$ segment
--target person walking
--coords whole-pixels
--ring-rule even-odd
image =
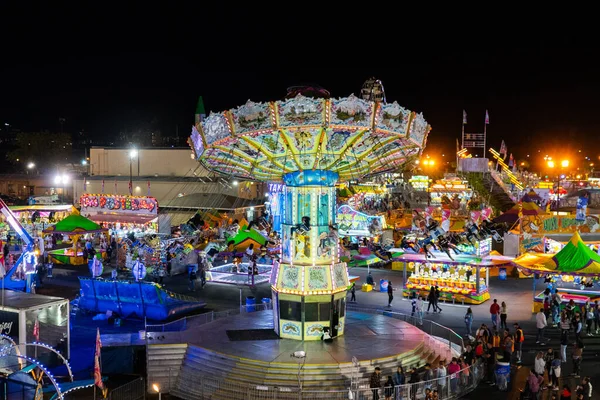
[[[433,306],[433,310],[434,314],[436,310],[435,301],[435,287],[433,286],[431,286],[427,299],[428,299],[428,307],[426,312],[429,313],[431,307]]]
[[[390,281],[388,281],[387,291],[388,295],[388,307],[392,307],[391,306],[393,299],[393,289],[392,282]]]
[[[373,396],[373,400],[379,400],[379,388],[381,388],[381,369],[378,367],[376,367],[370,378],[370,387],[372,391]]]
[[[551,374],[552,390],[557,391],[559,388],[559,380],[561,376],[561,360],[558,354],[557,354],[551,364]]]
[[[513,325],[515,330],[515,340],[516,349],[517,363],[521,363],[522,353],[522,347],[524,340],[524,333],[522,329],[518,323],[514,323]]]
[[[561,345],[560,352],[561,358],[561,362],[566,363],[567,359],[566,352],[568,344],[568,331],[566,330],[562,330],[561,332],[560,345]]]
[[[538,313],[536,315],[536,325],[538,332],[536,338],[536,344],[540,344],[544,345],[545,343],[544,330],[547,326],[547,322],[546,317],[542,309],[540,309]]]
[[[600,333],[600,304],[599,306],[597,299],[594,303],[593,311],[594,311],[595,331],[596,334]]]
[[[465,320],[466,330],[467,334],[470,336],[472,335],[472,328],[473,316],[472,309],[469,307],[466,312],[464,322]]]
[[[438,313],[441,313],[442,311],[441,307],[439,307],[440,291],[438,286],[436,284],[435,289],[435,293],[434,302],[435,300],[434,306],[437,310]]]
[[[503,329],[508,329],[507,324],[507,306],[505,302],[504,301],[501,303],[500,312],[500,328]]]
[[[574,325],[575,336],[575,340],[576,342],[580,341],[580,339],[583,327],[580,315],[576,313]]]
[[[357,285],[353,284],[351,290],[351,297],[350,301],[352,302],[356,302],[356,286]]]
[[[531,398],[536,400],[539,399],[540,389],[543,382],[543,375],[540,375],[534,372],[535,371],[530,371],[530,374],[527,381],[529,388],[529,390],[532,396]]]
[[[492,304],[490,307],[490,312],[491,316],[492,324],[495,330],[498,330],[498,316],[500,312],[500,307],[497,302],[497,299],[494,299]]]
[[[575,344],[574,349],[572,356],[573,367],[573,371],[572,375],[573,375],[577,378],[579,377],[582,358],[583,348],[583,343],[579,341],[578,340]]]

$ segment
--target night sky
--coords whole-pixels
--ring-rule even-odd
[[[250,25],[239,17],[228,17],[227,23],[181,10],[177,12],[129,6],[115,10],[11,10],[2,5],[0,80],[0,121],[22,130],[59,130],[58,118],[67,118],[63,129],[68,132],[85,131],[95,140],[115,137],[119,131],[143,121],[157,120],[164,134],[173,133],[178,125],[181,136],[189,133],[198,96],[202,94],[207,110],[219,111],[240,105],[248,99],[264,101],[284,98],[288,86],[314,82],[328,89],[335,97],[358,93],[364,81],[372,75],[383,81],[388,101],[396,101],[414,111],[422,112],[433,128],[425,152],[437,157],[454,157],[455,139],[460,137],[463,108],[468,114],[467,132],[480,132],[483,128],[485,109],[489,110],[491,123],[488,127],[489,145],[498,149],[503,138],[515,157],[539,160],[546,154],[562,157],[589,156],[596,161],[600,155],[600,146],[597,141],[600,124],[597,115],[600,81],[597,77],[596,48],[575,35],[552,38],[544,36],[488,36],[467,30],[455,35],[446,34],[412,38],[410,28],[374,41],[368,37],[346,37],[339,26],[323,37],[313,33],[298,35],[286,26],[267,26],[254,19]]]

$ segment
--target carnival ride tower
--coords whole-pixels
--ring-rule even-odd
[[[336,201],[336,183],[361,179],[382,173],[396,171],[406,163],[415,161],[425,146],[427,135],[430,129],[423,116],[410,111],[397,104],[363,100],[352,95],[346,98],[328,99],[304,97],[301,93],[292,98],[268,103],[248,102],[240,107],[219,113],[213,113],[193,127],[189,142],[195,156],[206,168],[231,178],[284,184],[281,262],[273,267],[270,281],[272,292],[274,328],[280,337],[299,340],[320,340],[327,329],[333,338],[344,333],[346,308],[345,301],[349,284],[346,264],[339,261],[337,232],[335,223]]]

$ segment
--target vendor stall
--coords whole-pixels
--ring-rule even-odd
[[[481,304],[490,298],[489,291],[489,268],[500,268],[510,265],[512,258],[508,257],[490,255],[480,258],[473,256],[457,256],[453,260],[443,254],[436,253],[434,259],[427,259],[424,254],[405,254],[394,258],[394,262],[404,262],[404,286],[403,295],[409,297],[416,295],[426,298],[432,286],[438,286],[440,291],[440,298],[447,301],[471,304]],[[484,271],[485,277],[481,276]]]
[[[9,206],[16,219],[30,235],[35,236],[44,229],[58,222],[73,213],[78,211],[71,205],[47,205],[35,204],[37,205],[15,206]],[[0,238],[5,239],[10,231],[14,234],[9,224],[7,224],[3,215],[0,224]]]
[[[81,206],[81,214],[109,229],[111,235],[124,236],[132,232],[137,235],[144,235],[158,232],[158,202],[154,197],[144,196],[127,196],[107,194],[85,194],[80,197],[79,202]]]
[[[42,231],[46,234],[60,234],[67,235],[72,241],[72,247],[50,251],[48,253],[51,262],[58,264],[63,264],[80,265],[87,264],[87,260],[83,256],[84,245],[79,242],[80,237],[90,234],[99,233],[106,233],[107,229],[102,227],[94,222],[80,215],[72,214],[55,225]],[[96,249],[96,258],[102,259],[106,256],[102,249]]]
[[[559,252],[553,254],[527,253],[513,260],[513,264],[524,273],[533,275],[533,288],[534,294],[533,311],[536,312],[543,307],[543,302],[547,294],[541,293],[536,293],[536,282],[538,277],[543,276],[546,287],[552,293],[558,292],[561,296],[562,304],[567,304],[571,299],[577,304],[583,304],[588,301],[600,300],[600,289],[598,279],[600,272],[600,255],[590,249],[588,244],[584,243],[577,231],[570,240]]]

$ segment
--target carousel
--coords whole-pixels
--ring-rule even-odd
[[[563,306],[572,300],[575,304],[580,306],[588,302],[600,301],[600,284],[598,280],[600,273],[600,255],[590,249],[588,245],[581,238],[577,231],[568,242],[558,253],[526,253],[515,259],[512,263],[523,273],[533,276],[533,311],[536,312],[543,308],[543,302],[548,293],[546,289],[549,289],[552,294],[559,293]],[[536,289],[538,281],[543,280],[545,290],[539,293]]]
[[[43,234],[60,234],[68,236],[72,243],[72,247],[68,248],[53,250],[48,252],[50,262],[57,264],[84,265],[88,263],[88,260],[84,258],[84,252],[83,254],[84,245],[80,244],[80,238],[89,234],[101,233],[105,234],[108,230],[102,227],[96,223],[78,214],[72,214],[53,226],[44,230]],[[103,249],[96,249],[96,259],[103,259],[106,255]]]
[[[224,175],[225,179],[258,181],[282,184],[281,225],[282,248],[279,261],[273,265],[270,280],[272,295],[274,328],[279,337],[300,340],[320,340],[325,328],[330,329],[333,337],[344,334],[346,308],[345,304],[349,278],[346,263],[340,261],[338,238],[336,184],[396,170],[407,162],[414,162],[424,148],[430,128],[422,115],[408,110],[397,104],[361,99],[353,95],[343,98],[325,98],[306,97],[296,88],[296,94],[286,100],[263,103],[248,102],[240,107],[210,115],[194,126],[189,142],[198,160],[208,169]]]

